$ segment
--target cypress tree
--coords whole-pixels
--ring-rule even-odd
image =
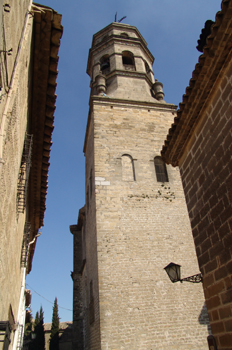
[[[55,298],[53,309],[52,323],[51,330],[50,341],[50,345],[49,349],[52,350],[59,350],[59,322],[58,309],[57,298]]]
[[[40,312],[41,313],[37,312],[36,315],[34,325],[34,331],[36,336],[33,342],[32,347],[33,350],[44,350],[45,348],[45,341],[44,322],[44,314],[42,306],[41,305]]]
[[[39,313],[37,310],[34,323],[34,328],[36,328],[36,327],[39,323]]]
[[[42,306],[41,305],[39,317],[38,332],[38,346],[39,350],[44,350],[45,348],[45,340],[44,323],[44,314]]]

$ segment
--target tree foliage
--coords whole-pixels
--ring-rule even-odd
[[[49,349],[52,350],[59,350],[59,320],[58,309],[57,298],[55,298],[53,309],[52,323],[51,330],[50,341],[50,345]]]
[[[30,348],[34,350],[44,350],[45,348],[45,341],[44,322],[44,314],[42,306],[41,305],[40,312],[37,312],[36,315],[34,324],[34,328],[35,338],[32,343]]]
[[[37,310],[34,323],[34,327],[36,327],[39,323],[39,313]]]
[[[44,323],[44,314],[42,306],[41,306],[40,310],[39,319],[39,323],[37,327],[38,329],[37,335],[38,337],[38,349],[40,350],[44,350],[45,348],[45,340]]]
[[[33,330],[33,322],[31,312],[28,310],[26,310],[25,325],[24,336],[24,340],[30,340],[31,338],[31,334]]]

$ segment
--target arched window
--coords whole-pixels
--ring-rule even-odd
[[[127,33],[123,32],[119,35],[124,38],[129,38],[129,35]]]
[[[100,67],[102,74],[106,75],[107,74],[110,72],[110,62],[109,55],[104,55],[100,60]]]
[[[146,73],[149,74],[151,70],[147,62],[145,60],[145,65]]]
[[[102,42],[106,41],[108,39],[109,35],[107,34],[102,38]]]
[[[166,165],[162,159],[161,157],[155,157],[154,160],[155,169],[156,173],[157,181],[160,182],[169,182],[168,177]]]
[[[130,51],[123,51],[122,54],[122,61],[123,65],[126,70],[135,70],[134,56],[133,55]]]
[[[125,181],[135,181],[135,176],[133,160],[131,156],[127,154],[124,154],[122,157],[122,180]]]
[[[152,81],[152,79],[153,75],[152,70],[146,61],[144,61],[145,65],[145,67],[146,73],[148,78]]]

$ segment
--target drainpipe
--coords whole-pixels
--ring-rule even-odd
[[[17,54],[15,60],[12,74],[9,87],[8,88],[7,98],[4,110],[0,127],[0,170],[2,166],[5,163],[2,157],[3,157],[3,148],[4,144],[3,140],[4,136],[5,126],[7,115],[8,110],[12,95],[12,88],[16,71],[18,64],[22,48],[22,45],[25,34],[26,29],[28,25],[30,12],[32,4],[32,0],[30,0],[29,3],[28,9],[25,18],[24,25],[19,43]]]
[[[22,270],[22,277],[21,288],[19,305],[17,321],[17,325],[14,338],[13,345],[13,350],[17,350],[22,348],[23,343],[23,339],[25,324],[25,315],[26,311],[25,306],[25,288],[26,272],[26,268],[25,266]],[[29,241],[28,247],[26,260],[26,264],[25,264],[27,267],[27,261],[29,249],[30,245],[31,245],[35,242],[36,238],[40,236],[42,232],[39,232],[34,238],[30,243]]]

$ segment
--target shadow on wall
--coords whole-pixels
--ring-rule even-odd
[[[72,350],[72,344],[73,330],[72,323],[70,323],[67,328],[65,328],[63,332],[60,333],[59,344],[59,350]]]
[[[59,350],[72,350],[73,326],[72,322],[62,322],[60,323],[59,338]],[[49,350],[49,346],[51,329],[51,323],[46,323],[44,324],[45,334],[45,350]]]
[[[206,305],[206,304],[205,302],[202,308],[201,312],[198,318],[199,323],[202,325],[207,325],[208,333],[210,335],[212,334],[210,325],[208,313]]]

